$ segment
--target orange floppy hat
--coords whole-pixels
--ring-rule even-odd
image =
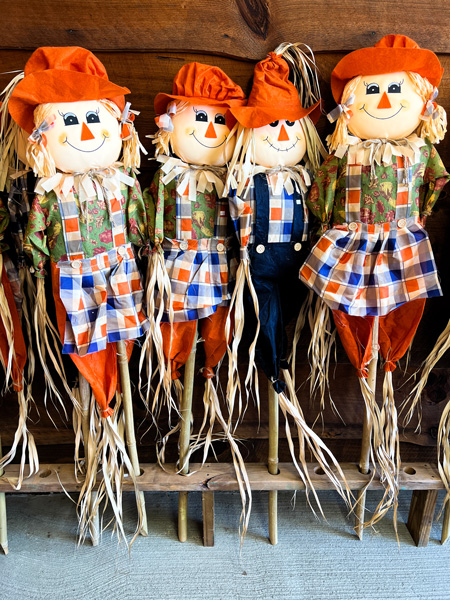
[[[79,47],[40,47],[32,54],[25,67],[23,80],[18,83],[13,92],[9,101],[9,112],[16,123],[30,134],[35,126],[33,116],[34,110],[38,105],[46,103],[57,103],[107,99],[113,101],[122,111],[125,104],[124,94],[130,93],[129,89],[110,82],[104,66],[99,59],[86,49]]]
[[[171,100],[177,100],[206,105],[212,105],[232,107],[242,105],[245,101],[245,95],[241,87],[234,83],[219,67],[206,65],[201,63],[194,62],[184,65],[174,77],[172,94],[160,93],[155,97],[154,105],[156,114],[160,115],[165,112],[168,104]]]
[[[261,61],[255,66],[252,90],[246,106],[231,108],[230,111],[240,124],[248,128],[258,128],[280,119],[295,121],[309,115],[315,124],[320,116],[320,100],[307,108],[302,107],[297,88],[289,80],[289,64],[278,54],[271,52],[268,57]]]
[[[348,54],[337,64],[331,75],[331,86],[334,99],[339,103],[345,86],[354,77],[362,75],[375,75],[405,71],[415,72],[424,77],[435,87],[439,86],[443,73],[443,69],[436,54],[430,50],[420,48],[417,43],[407,36],[390,34],[385,36],[372,47],[359,49]]]

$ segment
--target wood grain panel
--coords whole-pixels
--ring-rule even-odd
[[[81,45],[97,51],[102,50],[116,51],[125,50],[147,51],[204,52],[257,60],[286,40],[307,42],[315,51],[347,51],[371,45],[387,33],[402,33],[408,35],[423,47],[430,47],[439,52],[450,52],[450,39],[442,24],[449,21],[450,9],[447,0],[436,0],[425,5],[423,1],[399,0],[362,0],[356,4],[345,0],[302,0],[230,0],[226,2],[219,0],[184,0],[161,2],[154,0],[129,0],[126,4],[119,0],[79,0],[75,2],[56,0],[20,0],[8,4],[8,10],[2,11],[2,35],[0,39],[0,49],[19,48],[33,48],[46,45]]]

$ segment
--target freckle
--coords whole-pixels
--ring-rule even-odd
[[[60,144],[64,144],[67,138],[67,137],[66,133],[61,133],[58,139],[58,140]]]

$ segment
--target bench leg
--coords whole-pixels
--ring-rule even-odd
[[[417,547],[422,547],[427,546],[429,540],[430,532],[435,510],[438,494],[438,490],[414,490],[412,496],[409,514],[408,518],[407,527]]]
[[[202,492],[202,500],[203,522],[203,545],[209,547],[214,546],[214,492]]]

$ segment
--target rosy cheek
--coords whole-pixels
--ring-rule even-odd
[[[404,109],[408,110],[410,107],[410,102],[406,99],[402,99],[400,102],[403,108]]]
[[[102,129],[101,132],[102,137],[107,138],[111,137],[110,136],[110,132],[108,130],[104,129]]]
[[[67,134],[64,132],[59,136],[58,140],[60,144],[64,144],[66,142],[67,138]]]
[[[362,111],[364,108],[366,104],[365,102],[361,102],[361,103],[356,104],[356,110],[358,111]]]

